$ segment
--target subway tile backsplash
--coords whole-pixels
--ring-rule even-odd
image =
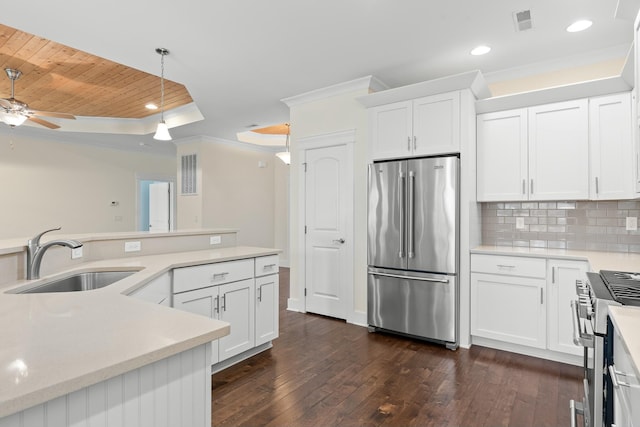
[[[551,248],[640,253],[640,231],[626,231],[626,217],[640,217],[640,201],[630,200],[619,201],[574,201],[482,203],[482,244],[487,245],[510,246],[538,248]],[[516,218],[523,218],[524,225],[523,229],[516,229]]]

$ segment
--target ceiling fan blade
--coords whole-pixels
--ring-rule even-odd
[[[70,119],[75,120],[76,118],[74,115],[66,113],[52,112],[43,111],[35,110],[31,110],[30,113],[37,116],[48,117],[52,117],[66,119]]]
[[[34,116],[28,116],[27,119],[42,126],[46,127],[50,129],[57,129],[61,127],[53,123],[39,118]]]
[[[289,130],[289,126],[285,123],[281,124],[250,130],[254,132],[262,134],[283,135],[287,135]]]
[[[5,98],[0,98],[0,106],[1,106],[6,109],[10,109],[12,108],[12,104],[10,100]]]

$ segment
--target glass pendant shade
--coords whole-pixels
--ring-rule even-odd
[[[173,140],[170,134],[167,126],[165,122],[161,120],[158,124],[156,132],[153,138],[156,140],[167,141]]]
[[[283,151],[285,152],[280,152],[276,153],[276,156],[282,160],[285,164],[289,165],[291,160],[289,151]]]
[[[17,113],[13,112],[9,112],[3,111],[5,112],[0,112],[0,120],[10,126],[19,126],[27,120],[27,116]]]

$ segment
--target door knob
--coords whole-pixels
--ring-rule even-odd
[[[333,243],[338,243],[342,244],[345,243],[345,239],[341,238],[339,239],[335,239],[334,238]]]

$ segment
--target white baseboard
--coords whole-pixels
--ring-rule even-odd
[[[347,322],[348,323],[360,326],[367,327],[368,325],[366,312],[358,311],[353,311],[353,312],[349,314],[346,320]]]
[[[480,337],[472,336],[472,345],[476,345],[526,355],[568,364],[578,366],[582,366],[583,362],[583,356],[571,355],[550,350],[534,348],[516,344],[508,343]]]
[[[303,312],[305,311],[301,310],[300,304],[300,300],[295,298],[288,298],[287,303],[287,310],[290,311],[299,312]]]

